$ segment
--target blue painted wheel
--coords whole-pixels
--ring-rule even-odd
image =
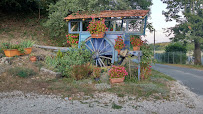
[[[113,43],[108,39],[106,37],[102,38],[97,38],[99,39],[95,38],[89,37],[85,40],[85,44],[88,50],[90,50],[93,55],[92,56],[93,60],[94,58],[94,64],[97,66],[101,67],[110,66],[114,63],[115,59],[115,52]]]

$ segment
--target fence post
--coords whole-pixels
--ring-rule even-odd
[[[179,54],[181,54],[180,57],[180,64],[182,64],[182,52]]]
[[[166,53],[164,53],[164,60],[163,60],[165,64],[166,62]]]
[[[168,64],[169,62],[169,51],[168,53]]]
[[[174,51],[173,53],[173,65],[174,63]]]

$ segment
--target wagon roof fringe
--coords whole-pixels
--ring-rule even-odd
[[[103,11],[95,13],[90,14],[86,13],[79,13],[79,12],[69,15],[63,19],[84,19],[93,17],[96,18],[100,18],[115,17],[123,17],[138,16],[146,16],[149,11],[150,10],[107,10]]]

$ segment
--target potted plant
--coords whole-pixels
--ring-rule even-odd
[[[34,54],[30,54],[29,58],[31,62],[35,62],[37,59],[37,58]]]
[[[121,36],[118,36],[116,40],[115,38],[115,45],[114,47],[116,50],[116,52],[117,50],[119,55],[121,50],[124,46],[125,47],[124,41],[123,40]]]
[[[126,75],[128,75],[128,73],[125,69],[125,67],[121,66],[114,66],[114,64],[110,70],[109,69],[110,81],[112,83],[120,83],[124,81]]]
[[[15,44],[7,43],[3,43],[1,44],[1,48],[2,48],[6,56],[9,57],[17,56],[22,55],[20,54],[24,52],[24,47],[23,49],[22,45],[18,44],[18,42]]]
[[[20,43],[21,44],[25,51],[22,55],[26,54],[30,54],[32,51],[32,47],[34,44],[34,42],[30,40],[26,40]]]
[[[99,81],[100,77],[101,69],[100,67],[94,67],[93,70],[93,76],[95,81]]]
[[[79,43],[78,37],[79,37],[77,33],[77,35],[73,35],[70,34],[66,35],[67,41],[67,43],[71,45],[71,47],[75,48],[76,47],[78,46],[78,41]]]
[[[131,36],[130,41],[133,47],[133,51],[139,51],[140,50],[140,46],[144,45],[143,44],[143,41],[138,37],[140,36],[135,36],[137,37],[132,37]]]
[[[90,33],[92,38],[103,38],[105,33],[105,31],[109,30],[108,29],[105,24],[105,19],[98,20],[96,21],[93,17],[91,22],[88,23],[90,23],[87,28],[87,29]]]

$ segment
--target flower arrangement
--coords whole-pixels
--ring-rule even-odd
[[[108,71],[110,76],[110,78],[124,78],[127,74],[128,76],[128,72],[124,69],[126,68],[122,66],[115,66],[113,65],[111,69]]]
[[[116,40],[115,38],[115,44],[114,48],[117,49],[123,49],[121,48],[125,47],[124,41],[123,40],[121,36],[118,36]]]
[[[138,37],[132,37],[131,36],[130,41],[133,47],[134,46],[140,46],[138,47],[142,46],[144,41],[143,41]]]
[[[96,21],[93,17],[91,23],[90,21],[88,26],[87,29],[90,33],[91,34],[98,34],[103,33],[108,30],[108,29],[105,24],[105,19],[98,20]]]
[[[71,45],[73,47],[77,46],[79,41],[78,36],[78,34],[74,35],[68,34],[67,36],[66,34],[67,42],[67,43]]]

